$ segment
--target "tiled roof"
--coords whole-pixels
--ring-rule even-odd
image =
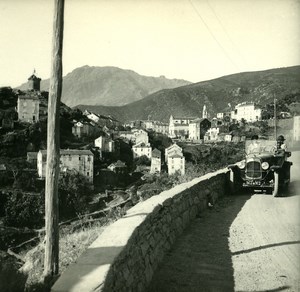
[[[161,151],[159,151],[159,150],[155,148],[152,152],[151,156],[152,154],[152,158],[155,157],[161,158]]]
[[[110,165],[109,166],[109,167],[113,166],[118,167],[126,167],[126,163],[123,162],[119,160],[117,162],[113,163]]]
[[[151,148],[151,146],[149,145],[144,144],[146,143],[141,142],[141,143],[134,145],[133,148]]]
[[[93,155],[93,153],[89,150],[70,149],[61,149],[60,152],[61,155]],[[47,154],[47,150],[41,150],[39,151],[43,154],[41,155],[45,155]]]
[[[197,119],[197,117],[173,117],[174,120],[193,120]]]
[[[179,153],[176,153],[168,155],[168,158],[182,158],[185,156],[181,155],[177,154]]]
[[[34,74],[33,74],[27,79],[30,80],[41,80],[41,78],[39,78]]]

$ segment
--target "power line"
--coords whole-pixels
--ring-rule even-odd
[[[231,38],[227,30],[223,24],[215,11],[211,5],[210,6],[209,0],[207,0],[207,3],[209,7],[213,13],[223,30],[229,40],[234,48],[235,48],[243,62],[244,62],[245,65],[247,65],[247,63],[240,51]]]
[[[202,22],[205,26],[212,37],[218,45],[224,54],[231,63],[236,69],[240,71],[240,70],[233,60],[231,58],[222,45],[218,40],[214,34],[206,23],[197,9],[194,5],[191,0],[189,0],[189,1],[191,5]]]

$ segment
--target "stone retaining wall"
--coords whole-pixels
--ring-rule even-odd
[[[226,168],[177,186],[136,205],[127,211],[125,216],[106,228],[96,241],[80,256],[76,263],[69,267],[52,288],[52,292],[71,291],[85,292],[92,291],[122,291],[126,292],[133,291],[144,291],[151,280],[154,272],[165,255],[176,239],[196,216],[207,207],[209,201],[212,205],[218,197],[225,195],[229,179],[229,172]]]

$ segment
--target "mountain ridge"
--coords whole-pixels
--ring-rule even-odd
[[[102,67],[86,65],[75,69],[63,77],[62,101],[69,106],[75,106],[83,102],[90,105],[104,105],[109,106],[124,105],[139,100],[152,93],[165,88],[172,88],[192,83],[188,81],[179,79],[168,79],[163,76],[155,77],[141,75],[132,70],[109,66]],[[49,79],[41,80],[41,90],[49,91]],[[18,89],[26,89],[27,84],[22,84]]]
[[[269,103],[273,102],[274,98],[281,99],[290,94],[300,92],[300,66],[293,66],[257,71],[236,73],[213,79],[186,85],[171,89],[164,89],[151,94],[142,99],[123,106],[112,107],[94,106],[79,104],[77,108],[90,110],[96,113],[113,115],[123,121],[151,118],[162,121],[168,121],[170,114],[196,116],[202,116],[203,105],[205,104],[209,113],[213,116],[218,112],[232,109],[237,104],[241,102],[248,101],[257,103],[263,106]]]

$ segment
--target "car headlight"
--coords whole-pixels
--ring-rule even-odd
[[[263,162],[261,165],[261,166],[263,170],[267,170],[269,167],[269,163],[267,162]]]
[[[240,169],[246,168],[245,167],[246,163],[244,162],[246,161],[242,161],[237,164]]]

